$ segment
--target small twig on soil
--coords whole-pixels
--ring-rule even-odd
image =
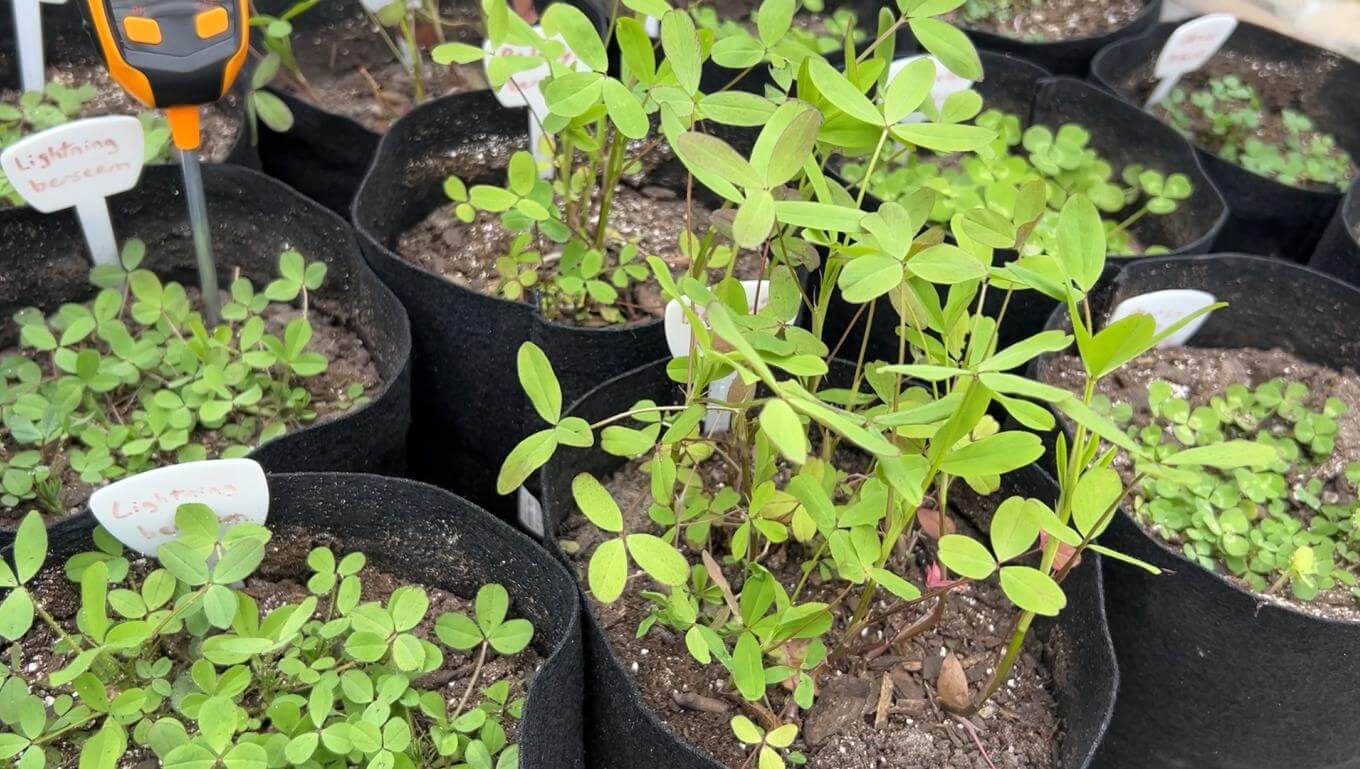
[[[988,765],[992,769],[996,768],[980,738],[977,728],[967,719],[957,715],[953,717],[961,726],[971,739]]]
[[[364,66],[359,66],[358,70],[370,86],[375,99],[378,103],[391,118],[396,119],[398,115],[384,97],[380,86],[377,82]]]

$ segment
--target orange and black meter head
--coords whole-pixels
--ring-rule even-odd
[[[230,90],[246,59],[249,39],[249,0],[79,0],[93,35],[113,78],[144,105],[167,109],[176,145],[185,150],[198,147],[198,106],[219,100]]]

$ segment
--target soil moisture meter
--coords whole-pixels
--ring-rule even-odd
[[[187,200],[208,324],[215,325],[218,319],[217,283],[198,155],[201,139],[200,106],[220,100],[231,88],[246,59],[249,39],[249,0],[80,0],[81,7],[112,78],[143,104],[165,110],[183,168]]]

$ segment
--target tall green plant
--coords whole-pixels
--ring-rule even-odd
[[[585,107],[596,121],[615,120],[618,104],[589,105],[594,88],[657,114],[667,140],[693,178],[730,206],[732,239],[767,259],[768,303],[752,312],[741,284],[729,277],[711,284],[698,269],[675,278],[661,259],[648,258],[653,278],[684,310],[694,334],[691,349],[667,368],[685,394],[675,405],[644,402],[595,423],[563,413],[560,387],[544,354],[530,343],[519,351],[519,380],[547,427],[525,439],[505,460],[497,485],[511,492],[563,447],[591,447],[642,462],[651,478],[646,530],[632,529],[600,480],[584,473],[572,482],[576,504],[605,537],[590,555],[588,582],[595,599],[606,602],[640,589],[656,607],[639,631],[661,623],[681,635],[698,663],[722,666],[737,691],[768,724],[782,723],[766,698],[772,687],[789,686],[799,709],[812,707],[818,683],[883,615],[869,613],[877,599],[892,601],[890,613],[922,604],[946,611],[950,595],[972,581],[996,579],[1016,610],[1013,637],[964,713],[980,708],[1010,674],[1036,615],[1057,615],[1067,604],[1061,584],[1086,550],[1138,563],[1095,542],[1131,489],[1110,466],[1118,450],[1140,456],[1145,450],[1091,408],[1096,383],[1191,319],[1159,331],[1152,317],[1138,314],[1096,330],[1086,300],[1106,261],[1105,229],[1090,198],[1073,193],[1061,207],[1050,247],[1021,261],[992,267],[995,249],[1025,250],[1049,197],[1042,181],[1020,186],[1009,217],[981,206],[958,211],[944,225],[929,222],[938,195],[921,187],[868,213],[863,193],[844,190],[823,170],[838,155],[859,157],[870,176],[894,143],[935,152],[973,154],[997,138],[994,131],[940,114],[929,100],[936,65],[923,58],[888,76],[894,34],[908,25],[941,61],[965,77],[976,77],[977,56],[963,35],[934,16],[955,10],[959,0],[903,0],[863,51],[851,45],[842,68],[811,54],[792,71],[795,93],[739,96],[758,123],[750,150],[741,152],[701,120],[709,96],[696,95],[698,39],[683,13],[629,0],[628,8],[661,17],[666,61],[655,70],[664,82],[641,78],[630,88],[601,71],[557,75],[546,89],[553,114]],[[1074,420],[1074,435],[1057,437],[1055,471],[1061,490],[1055,499],[1006,498],[982,538],[932,529],[960,482],[988,495],[1004,477],[1043,456],[1042,433],[1056,427],[1050,407]],[[1045,331],[998,350],[998,329],[1008,320],[981,311],[988,292],[1040,291],[1066,305],[1074,332]],[[897,355],[878,362],[822,336],[833,299],[855,307],[857,324],[889,312],[899,334]],[[1085,391],[1076,395],[1012,373],[1038,355],[1075,344],[1086,370]],[[1272,461],[1272,449],[1228,442],[1212,453],[1194,449],[1162,459],[1162,465],[1256,466]],[[767,733],[734,722],[734,735],[768,766],[781,765],[795,737],[781,727]],[[922,586],[892,571],[894,553],[909,542],[922,547],[937,572]],[[801,561],[804,578],[795,587],[779,583],[767,564],[776,550]],[[700,425],[709,410],[731,414],[726,435],[706,435]],[[615,25],[628,60],[650,61],[650,49],[630,48],[627,17]],[[815,572],[833,588],[828,601],[808,600],[808,577]],[[793,3],[766,0],[758,18],[792,17]],[[731,484],[705,487],[700,465],[719,466]],[[724,400],[709,396],[709,384],[734,373],[737,379]],[[837,358],[846,360],[848,388],[827,384]],[[796,268],[820,265],[813,291],[802,286]],[[868,457],[868,469],[847,466],[840,448]],[[999,430],[992,408],[1015,417],[1016,429]],[[801,309],[808,329],[787,323]],[[602,40],[572,40],[588,51]]]

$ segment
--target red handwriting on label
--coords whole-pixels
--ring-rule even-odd
[[[110,138],[97,138],[78,142],[64,140],[57,144],[47,146],[41,150],[15,156],[13,162],[20,171],[31,172],[40,177],[43,171],[54,170],[53,176],[40,178],[28,178],[23,181],[32,192],[38,193],[91,179],[127,173],[133,165],[126,161],[103,163],[92,160],[101,156],[118,156],[121,148],[117,140]],[[79,162],[89,164],[71,171],[61,167],[69,162]]]
[[[144,498],[126,501],[114,500],[112,504],[110,514],[112,518],[121,520],[141,514],[155,514],[165,507],[177,507],[182,503],[216,499],[232,499],[240,493],[234,484],[208,485],[186,489],[176,488],[156,492]]]

